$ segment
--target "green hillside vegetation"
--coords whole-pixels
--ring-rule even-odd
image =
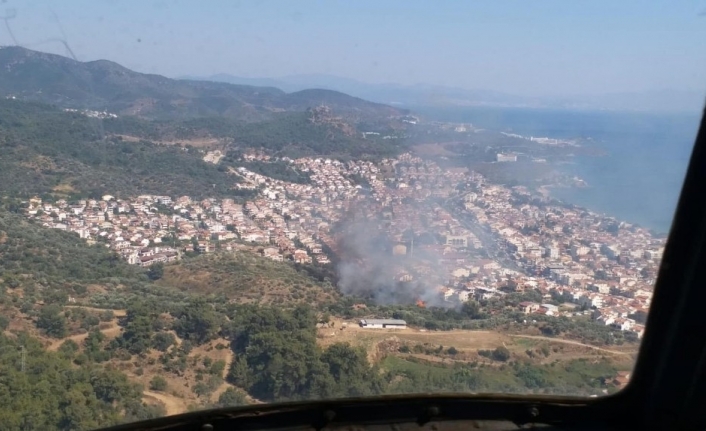
[[[437,364],[413,358],[402,358],[395,356],[388,356],[380,366],[391,375],[400,377],[392,383],[388,389],[389,393],[433,392],[515,393],[522,394],[530,393],[587,396],[597,393],[605,387],[604,382],[614,376],[618,370],[609,360],[602,360],[592,363],[586,360],[557,361],[546,365],[539,365],[515,361],[507,365],[491,366],[472,364]]]
[[[340,295],[329,282],[321,282],[310,277],[304,268],[298,270],[293,264],[285,262],[276,262],[247,251],[239,251],[232,253],[215,254],[188,259],[165,266],[162,278],[158,281],[159,285],[173,287],[196,295],[216,295],[241,303],[275,304],[286,305],[298,303],[320,304],[334,302]]]
[[[300,306],[290,311],[268,308],[235,307],[229,311],[230,325],[223,330],[232,341],[232,347],[237,359],[232,363],[229,375],[230,382],[247,389],[253,396],[263,400],[273,401],[396,393],[441,392],[498,392],[521,393],[555,393],[577,395],[591,395],[605,388],[605,381],[615,375],[617,368],[608,360],[591,361],[579,360],[539,365],[517,358],[494,366],[472,363],[436,364],[388,355],[379,365],[371,366],[366,357],[366,352],[344,343],[335,343],[322,350],[317,346],[313,329],[315,318],[310,307]]]
[[[123,196],[149,193],[171,195],[189,195],[197,197],[216,196],[237,196],[238,192],[232,189],[238,178],[211,164],[202,161],[200,153],[172,146],[158,146],[145,141],[137,143],[122,142],[118,139],[103,139],[102,122],[79,114],[63,112],[45,105],[0,99],[0,195],[27,196],[58,191],[69,195],[99,197],[106,193]]]
[[[137,115],[148,118],[168,119],[219,116],[247,121],[258,121],[269,118],[277,111],[302,111],[325,102],[333,108],[352,119],[381,119],[403,114],[402,110],[352,97],[341,93],[325,90],[308,90],[288,94],[276,88],[247,86],[203,81],[177,80],[155,75],[138,73],[110,61],[102,60],[83,63],[64,57],[13,46],[0,49],[0,96],[10,95],[25,99],[55,104],[63,107],[104,110],[125,115]]]
[[[78,368],[71,360],[71,354],[66,352],[49,353],[44,350],[36,339],[23,335],[13,339],[0,334],[0,368],[2,372],[2,383],[0,387],[0,417],[1,429],[9,431],[32,430],[86,430],[165,415],[161,407],[147,406],[142,401],[142,388],[128,381],[122,373],[101,368],[90,364]],[[25,370],[21,368],[21,346],[25,349]]]
[[[230,327],[226,329],[232,341],[232,346],[237,358],[232,364],[228,378],[235,384],[248,390],[253,396],[267,401],[373,395],[384,392],[384,383],[379,374],[367,361],[366,352],[346,344],[335,344],[322,351],[317,345],[314,331],[315,315],[308,306],[300,306],[291,311],[269,308],[235,308],[230,313]]]
[[[42,334],[55,338],[61,338],[73,330],[86,330],[98,325],[103,319],[97,319],[98,313],[89,314],[75,310],[69,316],[62,312],[62,306],[67,305],[70,296],[81,302],[107,309],[122,309],[137,298],[153,300],[157,303],[184,304],[190,296],[176,289],[158,286],[151,283],[145,270],[129,264],[103,245],[90,246],[75,234],[54,229],[44,228],[0,207],[0,315],[8,317],[15,316],[20,311],[33,320]]]
[[[228,172],[227,167],[245,167],[274,178],[301,183],[309,182],[308,175],[277,164],[238,161],[232,155],[218,166],[202,161],[203,153],[197,149],[170,145],[157,145],[148,140],[176,135],[194,138],[206,133],[227,138],[238,148],[259,148],[281,156],[322,155],[342,157],[359,156],[379,157],[394,154],[402,148],[396,140],[368,140],[346,135],[332,126],[311,124],[306,113],[284,115],[263,123],[230,125],[226,127],[221,121],[203,120],[203,125],[188,125],[160,123],[156,125],[142,120],[97,120],[75,113],[64,112],[46,105],[1,99],[0,104],[0,195],[22,197],[38,194],[52,194],[68,197],[99,197],[106,193],[122,197],[142,194],[187,195],[198,198],[209,197],[243,197],[252,193],[233,188],[241,178]],[[125,142],[119,135],[139,135],[140,142]],[[208,131],[215,123],[215,132]]]
[[[331,119],[331,123],[312,123],[312,111],[279,113],[266,120],[259,122],[247,122],[219,117],[208,117],[176,121],[152,121],[131,117],[103,120],[103,126],[106,133],[120,135],[126,135],[149,140],[176,142],[207,138],[220,138],[232,148],[237,149],[257,148],[265,150],[275,155],[292,157],[313,156],[320,155],[334,157],[382,157],[395,155],[405,148],[403,139],[383,139],[379,136],[374,136],[364,139],[359,131],[351,126],[351,131],[346,132],[337,126],[338,122]],[[387,126],[377,130],[394,134]]]
[[[13,213],[0,208],[0,286],[12,289],[21,288],[30,289],[38,293],[56,292],[58,301],[60,295],[65,302],[67,295],[79,296],[86,293],[88,287],[93,284],[110,281],[133,285],[148,281],[144,271],[128,264],[103,245],[90,246],[75,234],[54,229],[47,229],[36,225]],[[39,299],[29,296],[24,299]]]
[[[334,157],[381,157],[393,155],[399,152],[401,147],[401,139],[390,139],[386,140],[379,138],[362,139],[359,133],[347,134],[340,129],[330,124],[312,124],[310,112],[281,115],[264,122],[246,125],[239,134],[234,136],[236,145],[243,147],[263,148],[272,152],[277,155],[294,157],[318,155],[326,155]]]

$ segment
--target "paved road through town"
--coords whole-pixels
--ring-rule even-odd
[[[449,198],[442,206],[457,219],[462,226],[471,232],[481,241],[483,248],[491,259],[498,261],[504,267],[525,273],[515,261],[510,258],[500,244],[500,240],[487,228],[481,226],[475,219],[473,215],[461,207],[461,197]]]

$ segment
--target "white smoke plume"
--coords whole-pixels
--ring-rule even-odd
[[[338,231],[340,236],[337,243],[339,287],[342,293],[372,299],[375,303],[383,305],[396,304],[414,304],[420,299],[430,306],[450,307],[452,305],[444,301],[437,289],[445,280],[446,276],[439,267],[440,254],[426,250],[421,246],[416,246],[410,255],[412,243],[407,241],[407,255],[393,255],[393,246],[398,242],[387,234],[384,221],[378,218],[359,218],[342,221]],[[402,273],[411,275],[412,281],[400,281]]]

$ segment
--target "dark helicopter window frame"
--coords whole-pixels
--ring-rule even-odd
[[[624,390],[611,397],[606,397],[605,402],[613,401],[635,411],[644,420],[646,425],[672,429],[706,426],[706,306],[706,217],[706,111],[703,110],[700,125],[660,267],[646,325],[645,333],[631,381]]]
[[[650,429],[680,429],[703,428],[706,424],[706,211],[706,110],[704,110],[662,259],[647,319],[645,332],[630,382],[623,390],[615,394],[586,402],[577,418],[583,418],[584,423],[620,424],[626,427],[646,427]]]

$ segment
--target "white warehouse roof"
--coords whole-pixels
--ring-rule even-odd
[[[406,321],[399,319],[363,319],[359,322],[364,325],[406,325]]]

